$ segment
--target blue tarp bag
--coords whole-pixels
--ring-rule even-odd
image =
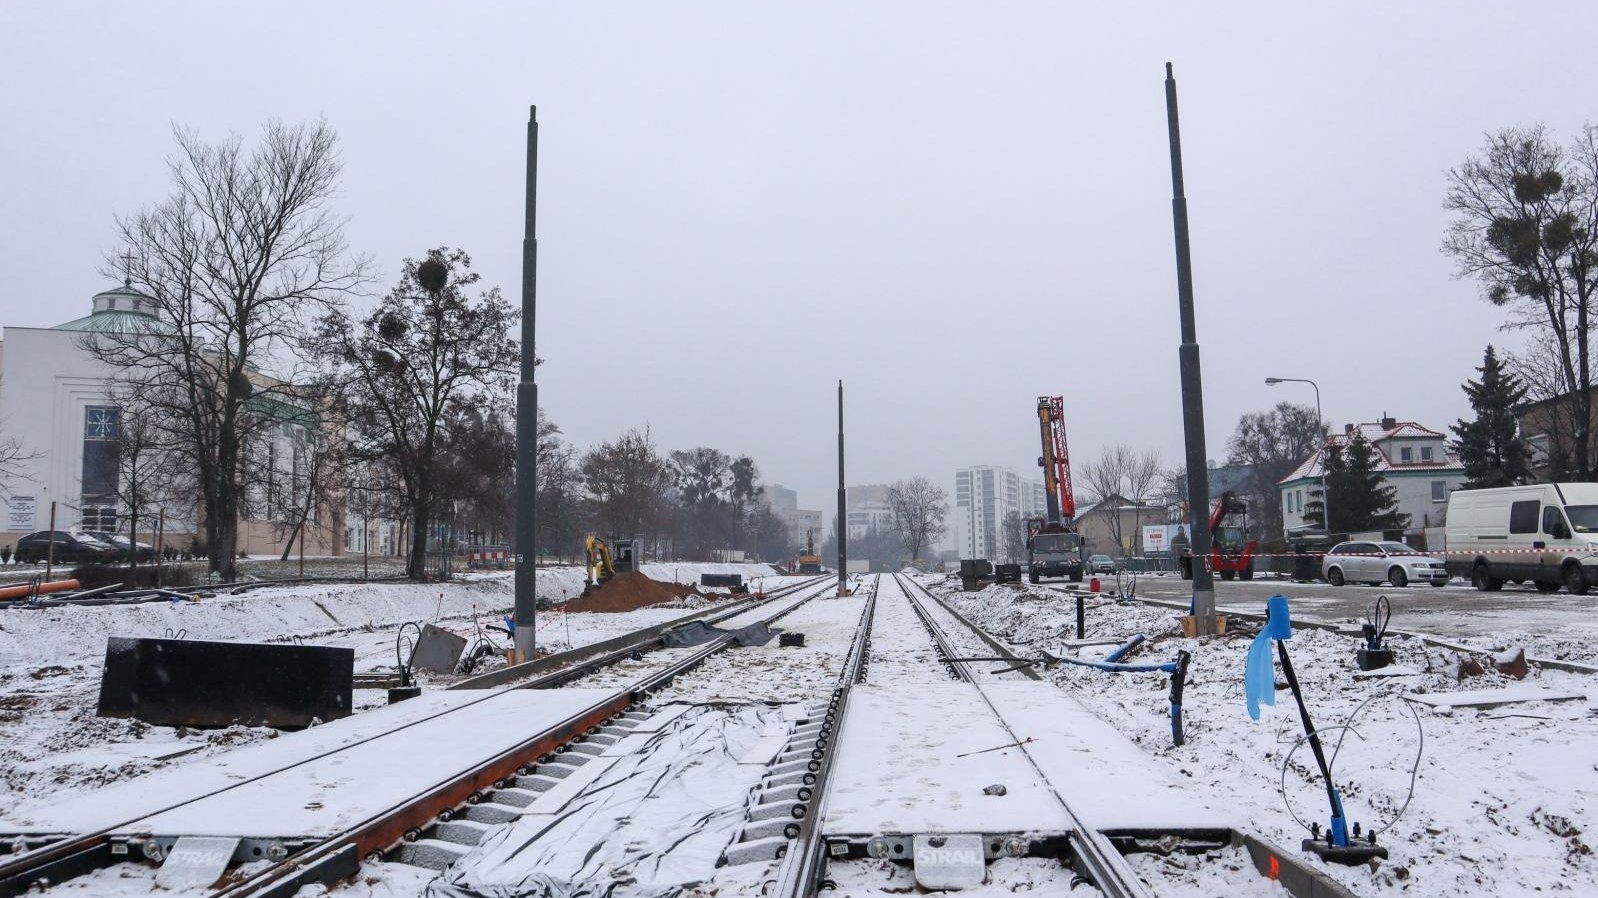
[[[1288,601],[1284,595],[1277,595],[1268,600],[1267,621],[1253,641],[1248,652],[1245,670],[1245,691],[1248,710],[1252,720],[1260,720],[1260,704],[1275,706],[1275,676],[1272,655],[1272,641],[1291,639],[1291,631]]]

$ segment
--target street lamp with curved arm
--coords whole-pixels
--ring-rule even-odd
[[[1324,432],[1326,428],[1321,411],[1321,403],[1318,385],[1312,379],[1268,377],[1264,381],[1266,385],[1273,386],[1288,382],[1297,382],[1310,384],[1315,392],[1318,429]],[[1322,463],[1323,523],[1328,536],[1333,532],[1331,527],[1329,505],[1329,485],[1326,461],[1323,453]]]

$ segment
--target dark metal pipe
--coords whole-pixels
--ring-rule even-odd
[[[1283,640],[1276,640],[1279,658],[1282,665],[1284,676],[1295,699],[1306,735],[1308,741],[1323,778],[1331,809],[1332,817],[1339,820],[1344,816],[1339,797],[1332,779],[1319,734],[1315,729],[1302,696],[1302,692]]]
[[[843,596],[847,589],[847,531],[844,450],[843,403],[843,384],[840,378],[838,384],[838,476],[837,499],[837,529],[838,551],[838,595]]]
[[[538,395],[534,377],[536,362],[535,330],[537,245],[536,235],[537,133],[536,106],[531,106],[527,131],[525,221],[523,256],[520,380],[517,387],[515,528],[514,641],[518,661],[532,661],[536,648],[536,454]]]
[[[1165,86],[1173,195],[1172,205],[1182,342],[1179,351],[1193,579],[1191,614],[1197,618],[1198,634],[1206,635],[1215,633],[1215,617],[1213,575],[1207,564],[1211,543],[1208,518],[1208,483],[1199,346],[1197,341],[1190,256],[1188,215],[1183,181],[1176,85],[1170,62],[1166,66]]]

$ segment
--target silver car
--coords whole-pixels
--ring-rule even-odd
[[[1338,544],[1328,551],[1323,559],[1322,570],[1323,578],[1334,587],[1350,582],[1379,585],[1385,581],[1401,589],[1412,581],[1428,582],[1435,587],[1445,586],[1450,578],[1443,560],[1423,554],[1403,543],[1386,541],[1380,542],[1351,541]]]

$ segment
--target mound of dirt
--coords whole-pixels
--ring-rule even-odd
[[[698,595],[698,589],[692,585],[656,581],[638,572],[627,572],[615,576],[588,596],[569,601],[563,607],[569,611],[612,613],[631,611],[641,608],[663,604]]]

